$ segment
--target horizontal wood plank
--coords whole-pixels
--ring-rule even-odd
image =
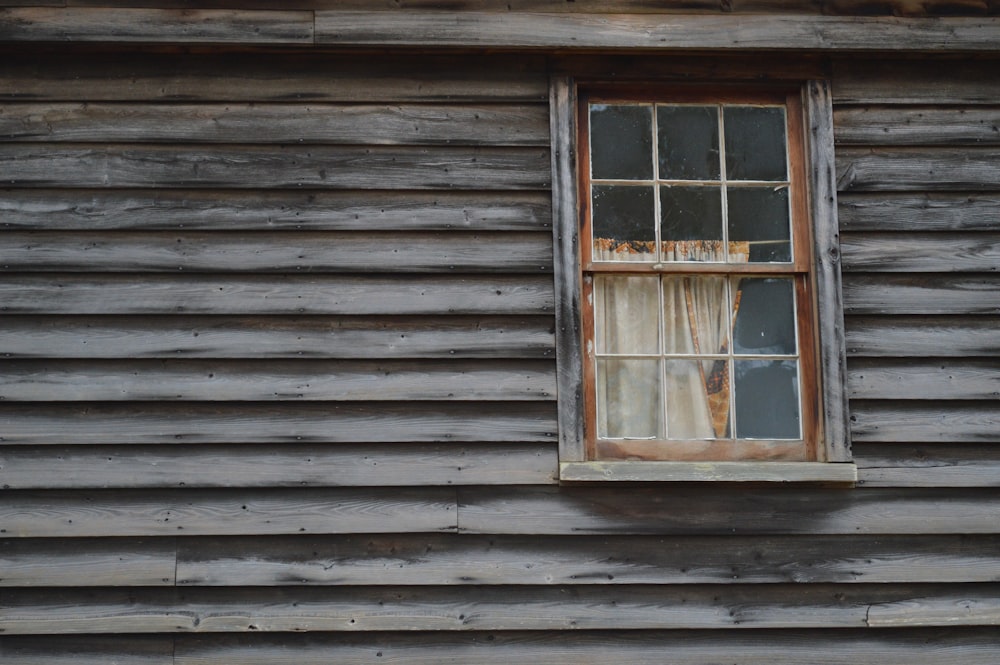
[[[859,469],[859,485],[871,487],[1000,487],[1000,451],[994,446],[989,447],[948,443],[942,444],[870,443],[858,445],[855,449],[855,459]]]
[[[936,361],[848,359],[848,380],[849,394],[852,399],[953,400],[1000,399],[1000,360],[942,360]]]
[[[315,34],[316,43],[343,46],[413,46],[492,47],[657,49],[793,49],[903,51],[971,51],[996,52],[1000,47],[995,40],[998,23],[993,18],[943,19],[927,22],[890,18],[842,18],[826,16],[663,16],[632,14],[575,14],[491,12],[362,12],[317,10]]]
[[[929,146],[982,145],[994,145],[1000,143],[1000,107],[920,107],[866,106],[862,107],[840,107],[834,112],[835,140],[838,145]]]
[[[548,115],[545,105],[404,105],[256,104],[84,104],[26,104],[0,106],[0,141],[34,142],[159,143],[242,143],[273,144],[464,145],[548,146]]]
[[[430,231],[531,231],[551,229],[550,193],[546,192],[462,192],[326,191],[161,190],[151,191],[123,190],[0,189],[0,228],[42,231],[168,230],[237,231],[353,231],[377,232]]]
[[[967,402],[951,401],[944,402],[928,401],[923,403],[874,400],[870,401],[854,400],[851,407],[851,431],[856,442],[964,442],[993,443],[1000,442],[1000,402],[992,401]]]
[[[8,492],[0,508],[0,534],[4,537],[51,537],[74,538],[84,537],[297,534],[320,533],[440,532],[457,529],[457,517],[454,490],[442,488],[365,490],[345,489],[255,489],[251,490],[130,490],[95,490],[90,493],[59,491],[29,493]]]
[[[409,443],[324,446],[289,444],[273,447],[200,445],[156,446],[57,446],[0,448],[0,485],[7,489],[169,488],[174,487],[284,487],[485,485],[500,484],[553,484],[558,473],[558,460],[553,444],[421,444]]]
[[[842,587],[811,585],[792,589],[782,584],[761,587],[717,586],[657,587],[541,587],[514,589],[491,587],[469,588],[299,589],[292,599],[282,590],[267,589],[111,590],[75,591],[7,590],[4,605],[0,610],[0,627],[6,635],[94,633],[352,631],[517,630],[795,628],[901,626],[996,625],[1000,619],[1000,602],[995,585],[979,585],[975,588],[869,585]],[[868,622],[869,611],[878,621]]]
[[[904,493],[888,489],[814,489],[782,487],[771,489],[742,489],[737,493],[722,493],[716,488],[647,488],[626,492],[618,488],[459,488],[459,522],[462,532],[494,534],[652,534],[725,535],[748,534],[881,534],[997,533],[1000,528],[995,516],[1000,508],[1000,494],[981,490],[910,490]]]
[[[178,542],[177,584],[183,586],[410,585],[537,585],[702,584],[841,583],[968,582],[994,582],[1000,574],[1000,536],[862,536],[856,535],[758,536],[607,536],[570,535],[545,537],[453,534],[399,536],[394,534],[367,536],[186,538]],[[82,576],[73,586],[86,586]]]
[[[10,144],[0,148],[0,180],[9,186],[78,187],[194,187],[348,189],[546,189],[550,182],[548,150],[536,148],[431,147],[275,146],[214,147],[135,145],[112,144],[101,146],[62,144],[58,148],[28,144]]]
[[[0,401],[317,401],[503,401],[551,401],[555,399],[555,367],[551,361],[417,361],[375,362],[323,361],[312,359],[295,361],[238,361],[216,362],[178,360],[164,361],[61,361],[57,363],[36,361],[10,361],[0,365]]]
[[[224,235],[215,233],[144,232],[90,233],[54,232],[5,233],[6,241],[0,249],[0,270],[22,272],[228,272],[340,273],[345,272],[412,273],[533,273],[551,272],[551,233],[455,233],[267,232]]]
[[[18,539],[3,540],[0,550],[0,587],[123,586],[175,586],[176,548],[172,538],[142,540],[123,539],[105,540],[44,540]]]
[[[867,193],[863,194],[841,193],[838,197],[838,213],[840,228],[848,232],[882,231],[887,232],[988,231],[997,231],[997,220],[1000,213],[1000,196],[989,193],[980,194],[920,193]]]
[[[870,233],[846,232],[840,235],[843,271],[896,272],[994,272],[1000,269],[1000,233]]]
[[[931,356],[952,358],[967,356],[1000,357],[1000,321],[993,317],[927,316],[847,316],[845,322],[848,353],[854,357],[868,356],[879,357],[922,357]]]
[[[42,662],[48,665],[108,665],[112,663],[126,663],[138,665],[174,665],[174,642],[169,636],[123,636],[111,638],[105,635],[96,640],[83,636],[61,637],[55,636],[19,638],[0,638],[0,649],[5,665],[37,665]]]
[[[12,8],[0,9],[0,41],[84,41],[250,43],[277,44],[309,44],[313,42],[313,15],[304,11],[246,11],[207,9],[178,11],[174,10],[138,8]]]
[[[937,149],[923,148],[843,148],[837,151],[837,191],[848,192],[889,191],[983,191],[996,190],[1000,174],[1000,151],[994,148]]]
[[[116,51],[87,52],[85,57],[66,56],[71,46],[43,49],[31,58],[24,57],[27,44],[9,46],[7,52],[20,57],[0,57],[0,99],[31,101],[96,101],[257,102],[363,102],[446,102],[451,103],[508,101],[545,103],[548,98],[548,82],[542,57],[489,55],[437,56],[409,55],[404,60],[374,54],[331,57],[327,54],[293,53],[237,53],[213,52],[211,68],[205,66],[205,56],[200,53],[128,53],[127,57]]]
[[[416,402],[412,403],[384,402],[232,403],[195,403],[179,405],[162,402],[145,402],[109,405],[101,402],[42,404],[0,404],[0,442],[8,445],[97,444],[260,443],[366,443],[476,441],[509,442],[547,442],[555,436],[555,404],[550,402]]]
[[[550,317],[450,316],[423,316],[401,317],[370,316],[253,317],[181,316],[42,316],[6,317],[0,331],[0,352],[6,358],[310,358],[375,359],[398,358],[553,358],[554,336]]]
[[[7,314],[201,314],[218,315],[241,314],[414,315],[437,314],[538,315],[552,310],[553,304],[552,277],[491,276],[403,277],[319,276],[290,275],[231,277],[168,276],[150,274],[137,281],[132,275],[92,277],[86,278],[74,275],[10,276],[0,286],[0,312]]]
[[[995,106],[1000,98],[1000,79],[997,60],[963,60],[959,66],[952,60],[894,60],[886,58],[844,58],[834,62],[832,85],[835,104],[983,104]]]
[[[845,314],[951,314],[956,315],[1000,313],[1000,280],[994,275],[975,275],[955,277],[949,275],[879,274],[844,274],[843,286]]]

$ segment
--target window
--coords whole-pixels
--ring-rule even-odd
[[[832,183],[819,177],[832,158],[828,96],[824,85],[767,90],[640,86],[575,86],[565,78],[553,84],[553,117],[559,330],[561,477],[565,480],[645,480],[854,481],[855,471],[850,458],[846,437],[839,293]],[[806,119],[814,133],[807,145]]]

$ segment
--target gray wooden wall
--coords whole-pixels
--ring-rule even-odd
[[[1000,659],[1000,408],[1000,282],[1000,69],[995,62],[833,62],[852,422],[860,487],[557,486],[547,61],[542,56],[316,56],[200,50],[48,53],[0,60],[0,541],[0,658],[5,664],[564,663],[995,665]]]

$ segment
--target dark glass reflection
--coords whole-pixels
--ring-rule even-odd
[[[785,137],[784,109],[780,107],[756,107],[728,106],[723,109],[726,159],[727,180],[759,180],[782,181],[787,180]]]
[[[631,186],[593,185],[592,190],[592,217],[594,245],[594,258],[598,260],[655,260],[655,210],[654,191],[651,186]]]
[[[592,178],[601,179],[651,180],[653,176],[652,145],[652,110],[651,106],[593,104],[590,109],[591,160]]]
[[[718,180],[720,175],[718,117],[717,106],[657,106],[659,178],[666,180]]]
[[[676,240],[722,240],[721,192],[719,187],[709,186],[697,187],[671,186],[660,188],[661,218],[661,236],[663,241]]]
[[[735,360],[735,422],[737,438],[774,439],[801,439],[799,407],[797,370],[795,361],[749,360]]]
[[[779,278],[744,278],[739,281],[735,296],[738,300],[733,336],[735,353],[796,355],[796,345],[793,284],[791,279]]]
[[[765,187],[729,187],[728,192],[728,220],[730,241],[739,242],[744,241],[749,243],[749,262],[790,262],[791,256],[788,192],[786,187],[777,188]]]

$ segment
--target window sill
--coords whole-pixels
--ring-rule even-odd
[[[560,480],[564,482],[618,481],[639,482],[764,482],[787,483],[832,483],[852,485],[857,482],[857,467],[852,463],[798,462],[703,462],[608,461],[604,462],[565,462],[560,464]]]

